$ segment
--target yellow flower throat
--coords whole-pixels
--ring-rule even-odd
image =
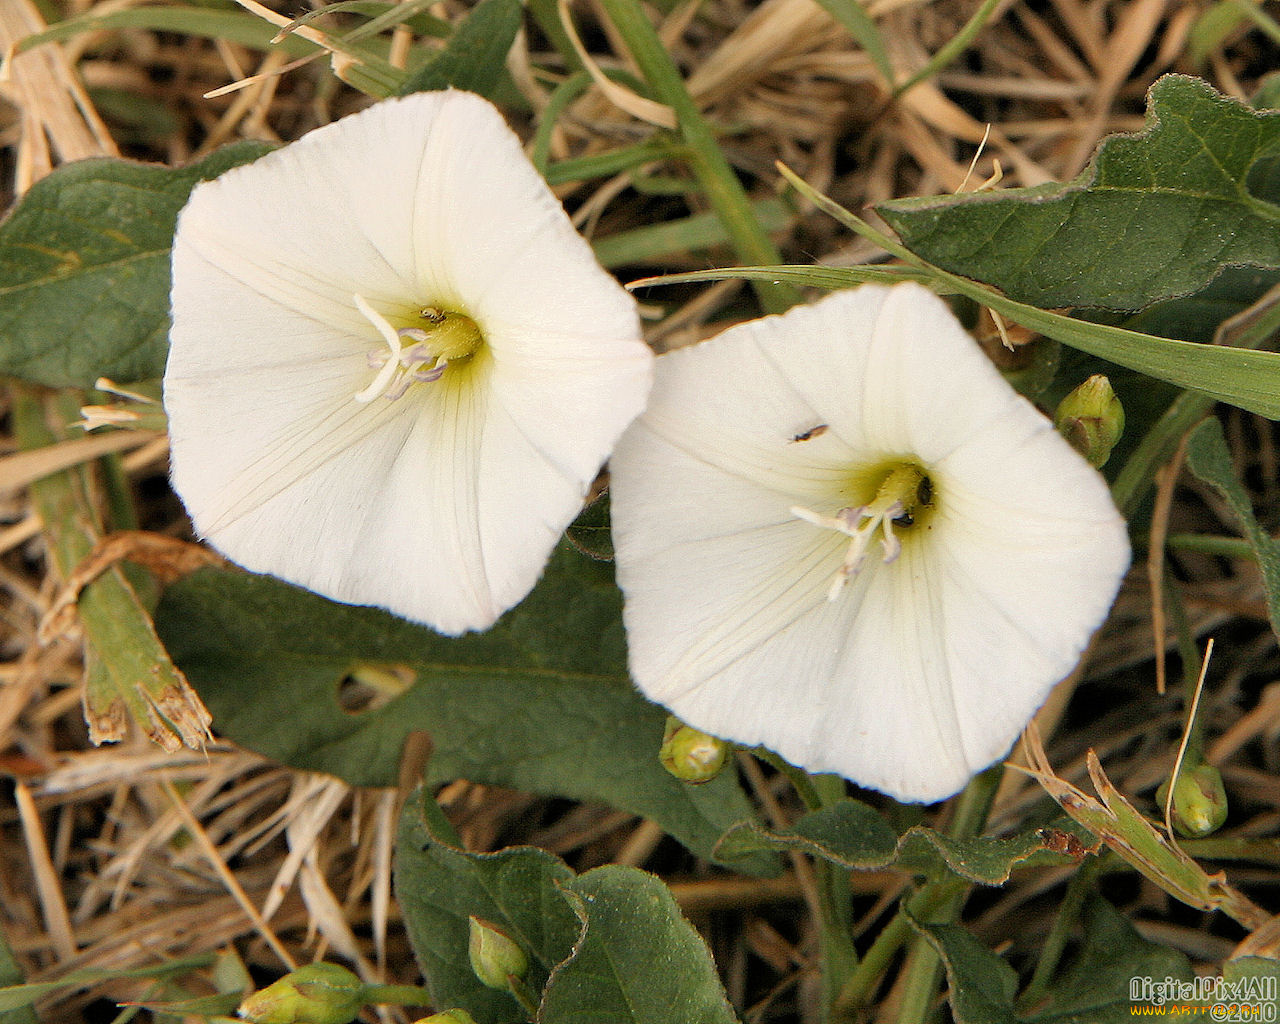
[[[849,537],[850,541],[842,564],[833,577],[828,593],[828,600],[835,600],[847,582],[860,571],[874,538],[879,535],[885,564],[894,561],[901,552],[901,542],[893,528],[910,529],[917,525],[917,518],[932,510],[934,499],[932,480],[917,462],[899,461],[886,466],[873,499],[865,505],[841,508],[834,516],[824,516],[804,507],[794,506],[789,510],[795,516],[816,526],[837,531]]]
[[[355,402],[368,403],[380,396],[393,400],[400,398],[413,384],[434,382],[441,378],[450,364],[458,364],[472,357],[483,344],[483,336],[475,322],[464,314],[435,307],[419,309],[413,325],[396,329],[359,294],[352,296],[357,309],[376,328],[386,344],[387,350],[376,350],[369,355],[369,366],[377,371],[372,382],[354,396]]]

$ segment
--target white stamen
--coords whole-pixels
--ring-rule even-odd
[[[373,309],[361,295],[355,293],[353,300],[358,310],[379,332],[388,345],[389,354],[372,382],[354,396],[355,401],[366,404],[387,391],[394,376],[400,366],[401,346],[399,335],[386,319]]]
[[[882,532],[881,541],[884,563],[891,563],[901,552],[901,543],[892,531],[892,520],[903,513],[902,501],[895,501],[883,509],[873,510],[873,506],[850,507],[842,509],[833,517],[824,516],[802,506],[792,506],[789,511],[792,515],[816,526],[837,531],[851,538],[841,565],[833,575],[828,592],[828,601],[835,601],[846,583],[860,571],[873,537],[879,528]]]

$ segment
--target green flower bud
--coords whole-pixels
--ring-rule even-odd
[[[512,978],[519,979],[523,978],[528,968],[528,961],[524,952],[518,944],[492,924],[470,916],[469,955],[471,967],[477,978],[487,987],[510,991]]]
[[[346,1024],[355,1019],[364,1003],[365,986],[355,974],[339,965],[328,963],[314,963],[298,969],[263,989],[248,996],[241,1004],[236,1013],[251,1024]]]
[[[413,1024],[476,1024],[472,1016],[465,1010],[459,1008],[455,1008],[431,1015],[432,1016],[418,1020]]]
[[[665,769],[676,778],[695,784],[704,783],[716,777],[722,770],[729,752],[729,745],[722,740],[686,725],[674,716],[668,716],[659,758]]]
[[[1068,442],[1097,469],[1104,465],[1123,432],[1125,419],[1123,407],[1113,390],[1107,377],[1103,375],[1093,375],[1063,399],[1054,415],[1055,426]]]
[[[1171,820],[1175,830],[1186,838],[1199,838],[1212,834],[1222,826],[1228,814],[1228,802],[1220,773],[1214,766],[1203,762],[1193,768],[1184,768],[1174,788]],[[1167,798],[1168,785],[1166,781],[1157,792],[1157,799],[1162,808]]]

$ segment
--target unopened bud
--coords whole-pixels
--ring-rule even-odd
[[[729,752],[729,745],[720,739],[686,725],[674,716],[668,716],[659,758],[665,769],[676,778],[695,784],[704,783],[716,777],[722,770]]]
[[[336,964],[314,963],[298,969],[245,999],[237,1011],[239,1016],[252,1024],[346,1024],[355,1019],[364,1003],[365,985],[350,971]]]
[[[528,960],[521,947],[493,924],[470,916],[469,955],[471,967],[477,978],[487,987],[503,990],[511,990],[511,979],[522,979],[528,968]]]
[[[1054,416],[1055,426],[1065,439],[1097,469],[1104,465],[1123,432],[1125,419],[1123,407],[1106,376],[1098,374],[1092,376],[1066,396],[1058,406]]]
[[[1176,832],[1188,838],[1202,838],[1218,830],[1224,823],[1228,814],[1228,802],[1220,773],[1214,766],[1203,762],[1193,768],[1185,768],[1179,775],[1174,789],[1171,813],[1171,820]],[[1157,791],[1157,799],[1163,807],[1167,796],[1167,782]]]
[[[460,1008],[455,1008],[434,1014],[429,1017],[418,1020],[413,1024],[476,1024],[473,1017],[466,1011]]]

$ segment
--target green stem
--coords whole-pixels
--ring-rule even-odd
[[[1112,487],[1113,498],[1119,511],[1127,517],[1131,515],[1152,485],[1156,470],[1170,458],[1181,439],[1196,423],[1210,413],[1215,400],[1200,392],[1186,391],[1175,400],[1146,435],[1120,471]]]
[[[899,97],[921,82],[932,77],[958,58],[969,46],[990,20],[1001,0],[986,0],[983,4],[949,42],[939,49],[922,68],[894,90],[894,96]]]
[[[1257,562],[1257,555],[1249,541],[1243,538],[1180,533],[1169,535],[1166,539],[1166,547],[1232,558],[1241,558]]]
[[[551,43],[571,73],[586,70],[559,17],[557,0],[527,0],[527,7],[538,27]]]
[[[364,987],[363,996],[367,1002],[372,1003],[402,1006],[432,1006],[433,1002],[430,992],[424,988],[412,986],[388,984],[384,985],[368,985]]]
[[[849,1015],[853,1011],[870,1003],[875,987],[899,951],[914,934],[909,918],[921,920],[931,917],[944,905],[968,889],[968,883],[958,878],[949,878],[925,886],[904,901],[903,906],[877,936],[854,971],[850,974],[836,1002],[837,1014]]]
[[[531,156],[531,160],[541,176],[546,177],[553,131],[556,122],[568,105],[591,85],[592,79],[584,70],[571,76],[563,82],[552,92],[546,108],[542,113],[535,136]]]
[[[828,1022],[844,1020],[839,1001],[843,988],[858,966],[858,956],[852,937],[851,870],[819,858],[814,864],[821,913],[822,969],[823,1004]]]
[[[818,904],[818,922],[822,946],[824,1007],[829,1020],[839,1019],[837,1001],[845,980],[857,967],[858,959],[852,936],[851,871],[822,858],[813,858]],[[752,753],[787,777],[810,812],[831,806],[846,798],[844,780],[834,775],[810,775],[767,749],[759,748]]]
[[[917,936],[912,944],[904,970],[901,999],[897,1012],[897,1024],[922,1024],[929,1019],[942,971],[942,962],[933,947],[924,936]],[[956,805],[955,815],[947,832],[954,838],[968,838],[978,835],[984,826],[996,794],[1003,771],[1003,766],[998,764],[976,776],[961,794]],[[968,891],[968,885],[938,901],[935,923],[949,922],[958,917]]]
[[[1086,897],[1093,886],[1099,870],[1099,859],[1090,857],[1081,868],[1070,879],[1052,926],[1043,946],[1032,977],[1020,999],[1024,1010],[1033,1007],[1048,991],[1048,987],[1060,961],[1072,930],[1079,917]]]
[[[858,966],[858,957],[852,936],[853,917],[851,891],[852,870],[820,858],[815,860],[815,871],[821,914],[821,928],[823,959],[823,1004],[827,1021],[841,1020],[837,1002],[846,980]],[[822,807],[832,806],[846,799],[846,787],[843,778],[830,774],[811,776],[805,774]]]
[[[689,166],[707,198],[723,222],[737,256],[743,264],[772,265],[782,262],[778,251],[753,215],[746,191],[722,152],[714,135],[686,88],[682,77],[640,4],[634,0],[602,0],[602,6],[622,37],[658,100],[674,110],[680,135],[689,150]],[[757,281],[753,286],[763,311],[779,314],[800,301],[800,294],[793,287]]]
[[[827,805],[817,787],[818,780],[788,762],[776,754],[764,748],[755,748],[751,753],[784,775],[791,783],[808,811],[815,811]]]
[[[1215,837],[1202,839],[1181,839],[1179,842],[1186,852],[1196,859],[1225,860],[1236,860],[1280,866],[1280,840],[1272,838]]]
[[[1165,604],[1176,635],[1182,670],[1183,701],[1188,713],[1195,704],[1195,700],[1201,656],[1186,609],[1167,562],[1164,567],[1163,584]],[[1182,772],[1191,769],[1204,760],[1204,740],[1203,715],[1198,715],[1188,723],[1189,739],[1182,766]]]

